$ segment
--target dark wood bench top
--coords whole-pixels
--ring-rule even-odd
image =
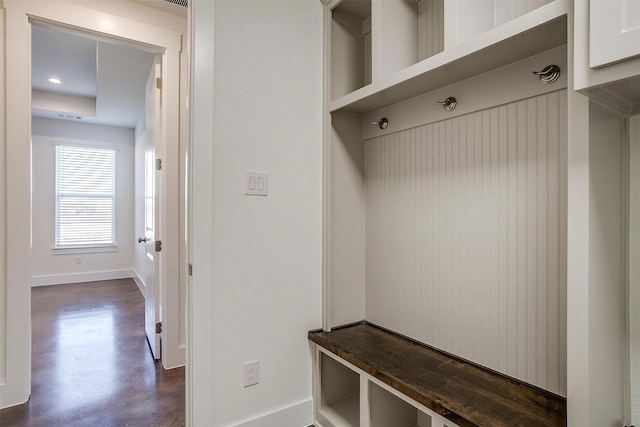
[[[309,340],[317,344],[460,426],[503,426],[507,427],[524,426],[529,427],[566,426],[566,400],[559,396],[408,339],[364,322],[336,329],[330,332],[312,331],[308,334]]]

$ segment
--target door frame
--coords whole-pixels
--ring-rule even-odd
[[[5,104],[5,173],[1,183],[5,188],[6,228],[6,246],[0,249],[0,260],[4,260],[4,274],[0,274],[0,291],[6,286],[6,320],[5,363],[0,365],[0,408],[27,402],[31,391],[31,304],[30,300],[31,188],[31,23],[73,29],[111,40],[121,40],[137,47],[162,54],[163,79],[162,132],[162,151],[158,157],[163,159],[163,180],[165,184],[161,212],[160,230],[163,246],[161,261],[162,301],[168,303],[163,306],[163,366],[169,368],[184,365],[185,357],[184,337],[187,332],[178,330],[185,324],[180,318],[180,249],[179,232],[180,88],[180,57],[182,49],[182,35],[177,32],[108,13],[58,0],[36,1],[4,0],[6,81]]]

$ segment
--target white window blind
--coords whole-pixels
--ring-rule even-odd
[[[115,244],[115,149],[97,148],[68,145],[56,145],[56,223],[55,246],[59,248],[74,247],[110,246]]]

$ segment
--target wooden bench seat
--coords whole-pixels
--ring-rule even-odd
[[[365,322],[335,329],[330,332],[312,331],[308,333],[308,339],[377,379],[460,426],[525,426],[530,427],[555,426],[566,426],[566,400],[559,396],[408,339]]]

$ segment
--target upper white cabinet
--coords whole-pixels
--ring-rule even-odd
[[[611,107],[624,114],[638,114],[640,110],[640,94],[637,88],[640,87],[640,0],[583,0],[574,2],[574,89]]]
[[[590,67],[595,68],[632,58],[640,54],[640,0],[620,0],[616,1],[606,0],[590,0],[590,24],[589,39]]]

